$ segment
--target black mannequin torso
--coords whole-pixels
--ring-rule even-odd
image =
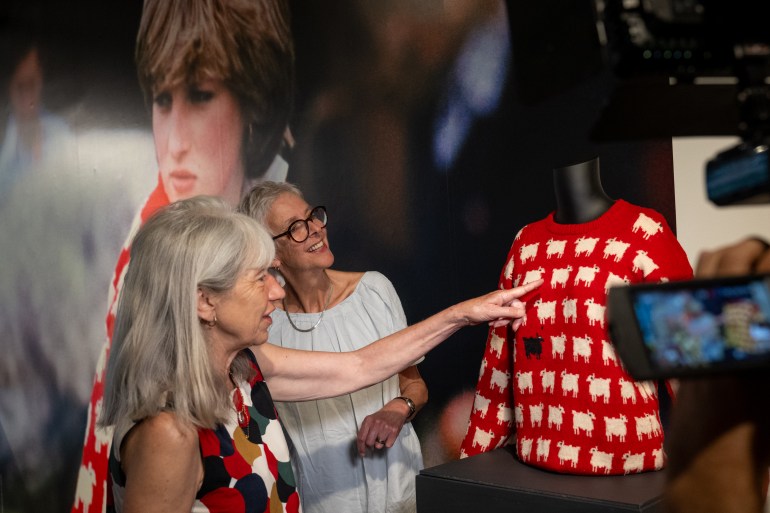
[[[614,200],[607,195],[602,186],[600,176],[599,157],[592,160],[554,169],[553,174],[557,208],[554,214],[554,221],[560,224],[578,224],[588,222],[596,219],[606,212],[613,204]]]

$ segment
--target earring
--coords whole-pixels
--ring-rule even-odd
[[[214,312],[213,320],[208,321],[204,321],[206,325],[210,328],[213,328],[217,323],[217,319],[216,312]]]

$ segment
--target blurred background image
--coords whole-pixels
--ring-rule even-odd
[[[331,205],[328,228],[339,270],[379,270],[393,282],[411,324],[457,301],[495,289],[511,240],[522,226],[544,217],[555,208],[551,169],[600,157],[603,183],[608,195],[662,212],[691,257],[703,246],[719,244],[716,222],[700,234],[702,190],[694,185],[706,159],[733,134],[724,131],[718,141],[674,140],[669,136],[610,137],[614,129],[598,123],[618,82],[603,63],[591,1],[451,0],[290,0],[296,53],[297,89],[291,125],[297,144],[285,156],[289,163],[288,181],[298,184],[310,204]],[[133,54],[142,6],[139,0],[125,2],[8,0],[0,4],[0,403],[0,510],[10,512],[69,511],[73,501],[93,377],[106,332],[105,321],[112,272],[135,213],[158,180],[149,109],[139,88]],[[428,403],[414,421],[428,467],[457,458],[468,420],[487,333],[485,325],[463,330],[427,356],[419,367],[431,395]],[[643,113],[622,117],[622,126],[640,133],[663,112],[653,105]],[[746,207],[739,216],[767,220],[768,207]]]

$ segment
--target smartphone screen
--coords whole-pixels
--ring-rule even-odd
[[[651,371],[656,374],[669,376],[707,370],[724,370],[763,365],[770,362],[770,293],[767,278],[757,277],[750,279],[704,280],[629,290],[634,313]]]

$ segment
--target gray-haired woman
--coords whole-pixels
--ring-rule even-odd
[[[494,292],[453,306],[429,318],[359,350],[347,353],[325,353],[291,350],[266,343],[274,302],[285,294],[268,270],[275,256],[271,238],[257,222],[232,210],[215,198],[191,198],[162,209],[139,230],[132,246],[132,262],[127,272],[118,307],[101,424],[116,426],[110,459],[116,511],[133,512],[173,511],[186,512],[204,508],[228,511],[302,510],[290,463],[288,444],[272,400],[303,400],[335,396],[368,386],[402,370],[463,326],[484,322],[500,325],[520,323],[523,305],[517,298],[537,287],[540,283]]]

